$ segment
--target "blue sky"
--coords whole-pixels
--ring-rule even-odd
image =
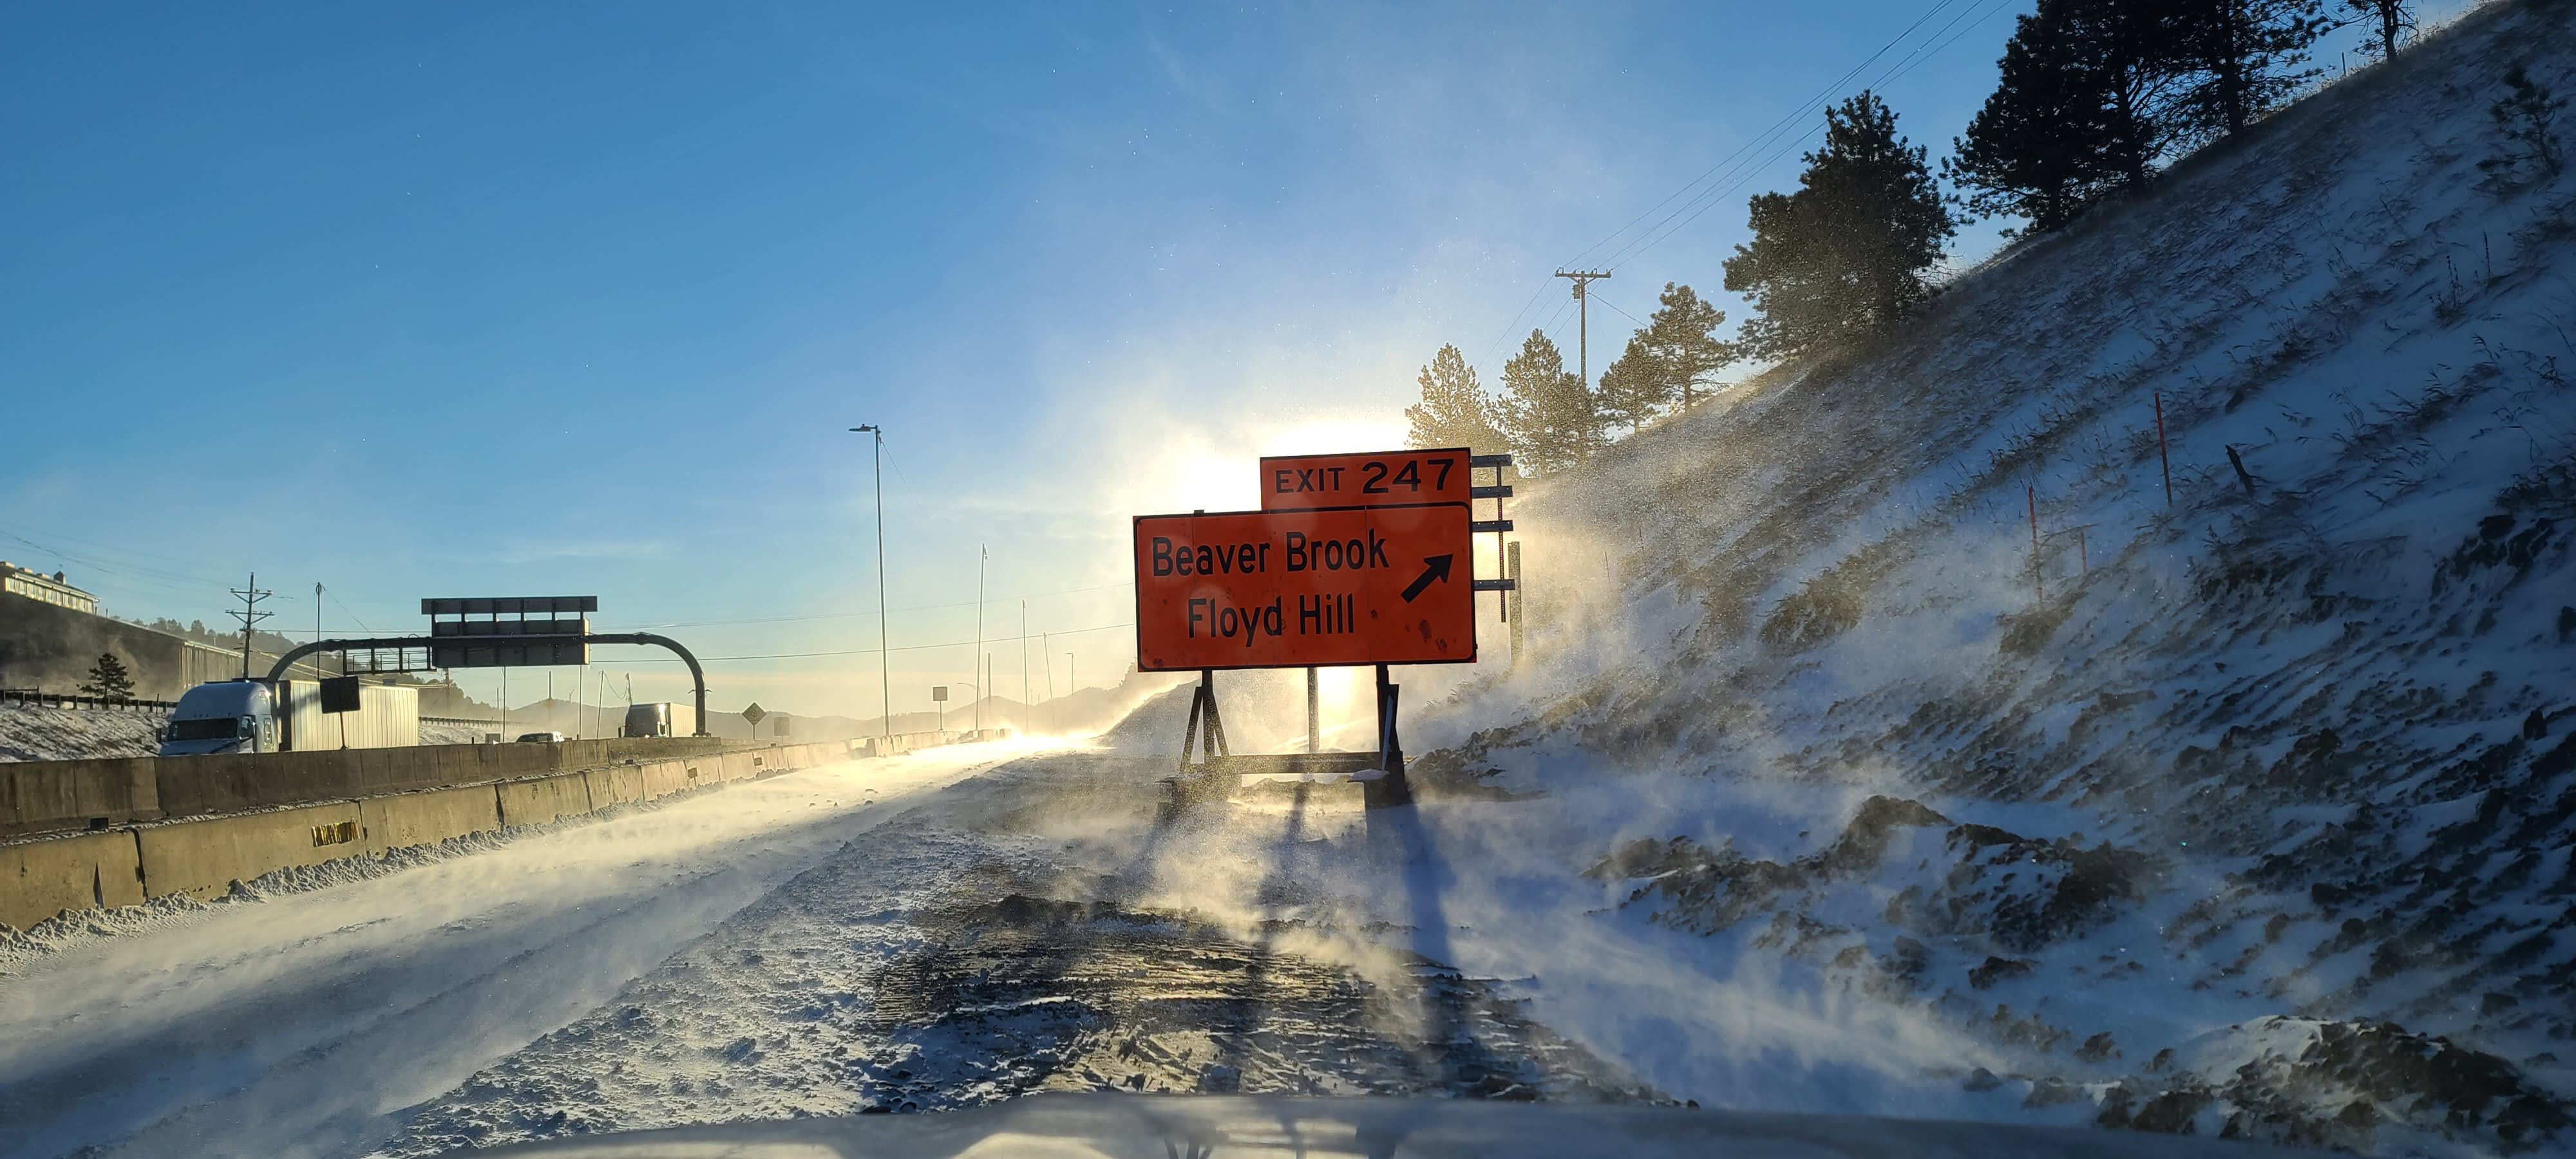
[[[1833,96],[1879,81],[1908,135],[1941,153],[1988,91],[2017,0],[1787,4],[1103,5],[15,5],[0,13],[0,353],[0,558],[70,572],[120,615],[222,621],[225,588],[256,568],[284,627],[310,633],[317,580],[329,633],[418,630],[421,595],[598,593],[602,626],[669,625],[713,663],[714,701],[816,713],[874,708],[875,592],[864,421],[889,427],[886,510],[897,707],[927,707],[927,686],[969,672],[972,636],[978,543],[991,548],[988,615],[1004,694],[1017,694],[1019,600],[1085,685],[1112,682],[1132,657],[1124,545],[1129,514],[1251,505],[1253,457],[1395,442],[1415,368],[1455,341],[1491,382],[1508,339],[1540,323],[1573,350],[1571,302],[1547,275],[1793,114],[1798,135],[1818,123],[1813,96],[1911,25],[1914,33]],[[1669,278],[1716,291],[1749,194],[1794,182],[1794,153],[1753,168],[1708,211],[1618,262],[1591,320],[1596,374]],[[676,666],[602,657],[647,699],[679,692]]]

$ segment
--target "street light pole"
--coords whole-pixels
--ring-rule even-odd
[[[979,544],[978,592],[977,611],[977,639],[973,662],[977,669],[976,680],[978,696],[975,708],[976,729],[979,734],[983,729],[983,707],[985,674],[982,669],[984,660],[983,638],[986,564],[990,554],[984,545]]]
[[[876,561],[880,601],[881,717],[881,726],[890,748],[892,735],[890,703],[890,654],[888,645],[885,573],[884,564],[882,498],[882,452],[883,430],[879,425],[863,425],[849,429],[854,433],[871,433],[874,455],[872,488],[875,500],[876,534]]]

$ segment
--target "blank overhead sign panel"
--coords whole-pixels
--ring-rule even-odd
[[[1138,656],[1144,671],[1474,662],[1476,651],[1469,506],[1463,503],[1149,516],[1135,518]],[[1465,452],[1457,453],[1456,475],[1465,479]]]
[[[1404,505],[1431,503],[1467,503],[1471,496],[1470,450],[1464,447],[1363,453],[1264,457],[1259,461],[1263,511],[1278,511],[1341,507]]]
[[[433,617],[455,615],[487,615],[512,618],[549,617],[564,613],[589,613],[598,611],[597,596],[574,597],[517,597],[423,598],[422,613]]]
[[[430,661],[435,668],[449,668],[577,665],[589,662],[587,613],[598,610],[596,596],[537,597],[423,598],[422,613],[432,617]]]

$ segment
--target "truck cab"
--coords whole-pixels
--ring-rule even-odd
[[[199,685],[182,693],[162,733],[158,756],[176,756],[279,751],[279,725],[275,710],[275,694],[267,683],[254,680],[237,680]]]

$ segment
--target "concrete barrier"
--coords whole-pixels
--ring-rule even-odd
[[[501,823],[505,828],[549,823],[562,817],[582,815],[593,811],[587,774],[574,773],[528,780],[504,782],[496,787]]]
[[[639,738],[540,744],[457,745],[162,758],[114,758],[0,763],[0,837],[79,830],[169,818],[210,815],[552,775],[619,763],[715,753],[723,743],[711,738]]]
[[[152,769],[153,758],[117,758],[88,761],[45,761],[0,763],[0,836],[57,829],[126,824],[163,816]]]
[[[594,811],[614,805],[645,801],[644,782],[641,766],[615,766],[608,768],[592,770],[585,774]]]
[[[689,760],[659,761],[637,766],[641,772],[643,800],[656,800],[695,788],[700,781],[698,761]]]
[[[364,798],[359,803],[365,851],[378,856],[395,849],[430,844],[475,833],[495,831],[501,827],[496,786],[477,786]]]
[[[445,746],[221,757],[18,763],[0,770],[15,773],[2,823],[62,823],[73,817],[148,823],[162,792],[172,792],[190,809],[230,807],[237,811],[212,816],[178,817],[105,832],[58,833],[0,846],[0,922],[23,927],[70,909],[125,905],[172,895],[219,896],[232,885],[283,868],[315,865],[512,826],[529,825],[847,759],[870,742],[818,742],[562,771],[565,761],[609,758],[619,751],[674,741],[600,741],[578,750],[569,745]],[[268,809],[242,804],[274,796],[315,793],[334,786],[359,788],[347,798]],[[418,778],[454,778],[411,792],[365,792],[368,787],[408,784]],[[511,770],[535,770],[520,779],[500,779]]]
[[[118,831],[0,845],[0,923],[24,929],[64,911],[139,904],[144,898],[135,831]]]
[[[359,806],[353,802],[335,803],[144,826],[136,830],[146,899],[183,894],[208,898],[224,893],[234,881],[246,881],[280,868],[308,866],[359,854],[364,850]]]

